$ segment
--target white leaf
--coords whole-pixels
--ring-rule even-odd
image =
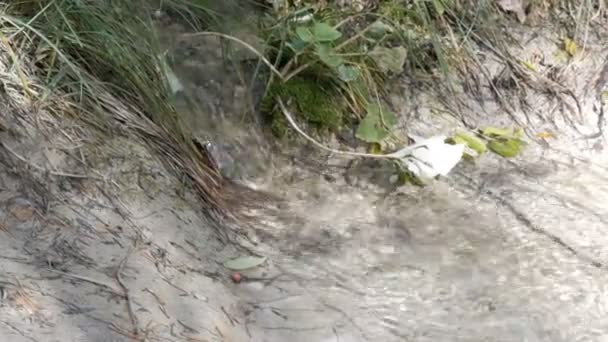
[[[446,136],[437,136],[427,139],[413,138],[418,141],[414,144],[392,154],[394,156],[402,159],[405,166],[418,177],[422,179],[431,179],[439,175],[446,176],[461,159],[464,152],[465,144],[459,144],[453,145],[445,143]]]

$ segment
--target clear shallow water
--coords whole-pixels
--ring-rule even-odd
[[[521,158],[509,161],[488,157],[476,166],[462,164],[445,180],[424,188],[392,188],[387,181],[390,175],[381,165],[365,164],[347,169],[347,162],[334,157],[320,156],[306,147],[287,156],[270,157],[270,144],[255,125],[241,125],[221,105],[214,115],[222,117],[224,128],[216,137],[218,151],[231,156],[228,163],[243,170],[244,175],[259,186],[287,199],[279,218],[271,217],[259,230],[260,252],[270,257],[271,265],[247,275],[263,278],[234,288],[250,339],[256,341],[600,341],[608,339],[606,324],[608,241],[605,232],[608,227],[608,159],[604,147],[605,137],[582,141],[572,127],[558,122],[556,139],[548,140],[550,148],[533,142]],[[410,122],[410,127],[422,135],[436,134],[456,124],[449,118],[428,115]],[[228,69],[219,69],[201,56],[210,56],[203,51],[198,59],[200,75],[221,79],[221,89],[239,89]],[[480,111],[470,119],[480,124],[508,124],[511,119],[497,109],[475,108]],[[396,93],[393,99],[405,118],[415,116],[413,106]],[[528,133],[540,132],[547,127],[546,120],[537,118],[529,121]],[[199,133],[208,135],[219,132],[202,124]],[[572,78],[574,86],[582,86],[583,73]],[[596,117],[591,114],[585,119],[590,130]],[[245,170],[248,165],[264,165],[252,173]],[[587,71],[597,67],[590,59]],[[594,99],[586,98],[588,108]]]

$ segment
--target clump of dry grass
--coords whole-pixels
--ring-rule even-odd
[[[24,93],[33,107],[45,109],[57,115],[71,115],[107,134],[134,135],[141,139],[177,174],[186,176],[214,218],[240,218],[238,197],[231,188],[235,186],[222,177],[206,150],[194,142],[189,131],[182,124],[171,102],[171,91],[166,75],[165,66],[153,25],[154,1],[143,0],[127,1],[25,0],[18,2],[0,2],[0,43],[9,55]],[[184,0],[165,1],[164,6],[200,24],[210,17],[204,6]],[[37,78],[41,83],[30,82]]]

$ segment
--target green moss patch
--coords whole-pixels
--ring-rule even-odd
[[[278,96],[285,100],[290,101],[295,117],[301,120],[319,131],[324,132],[332,131],[340,127],[343,121],[343,113],[345,109],[344,101],[341,94],[337,93],[334,87],[327,83],[312,77],[298,76],[286,82],[277,82],[272,84],[262,102],[262,110],[267,116],[270,122],[270,126],[273,133],[278,137],[282,138],[286,136],[290,129],[288,122],[276,105],[276,97]]]

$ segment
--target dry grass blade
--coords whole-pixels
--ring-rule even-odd
[[[20,282],[12,298],[13,302],[15,306],[24,310],[30,315],[35,314],[41,310],[40,306],[23,286]]]

